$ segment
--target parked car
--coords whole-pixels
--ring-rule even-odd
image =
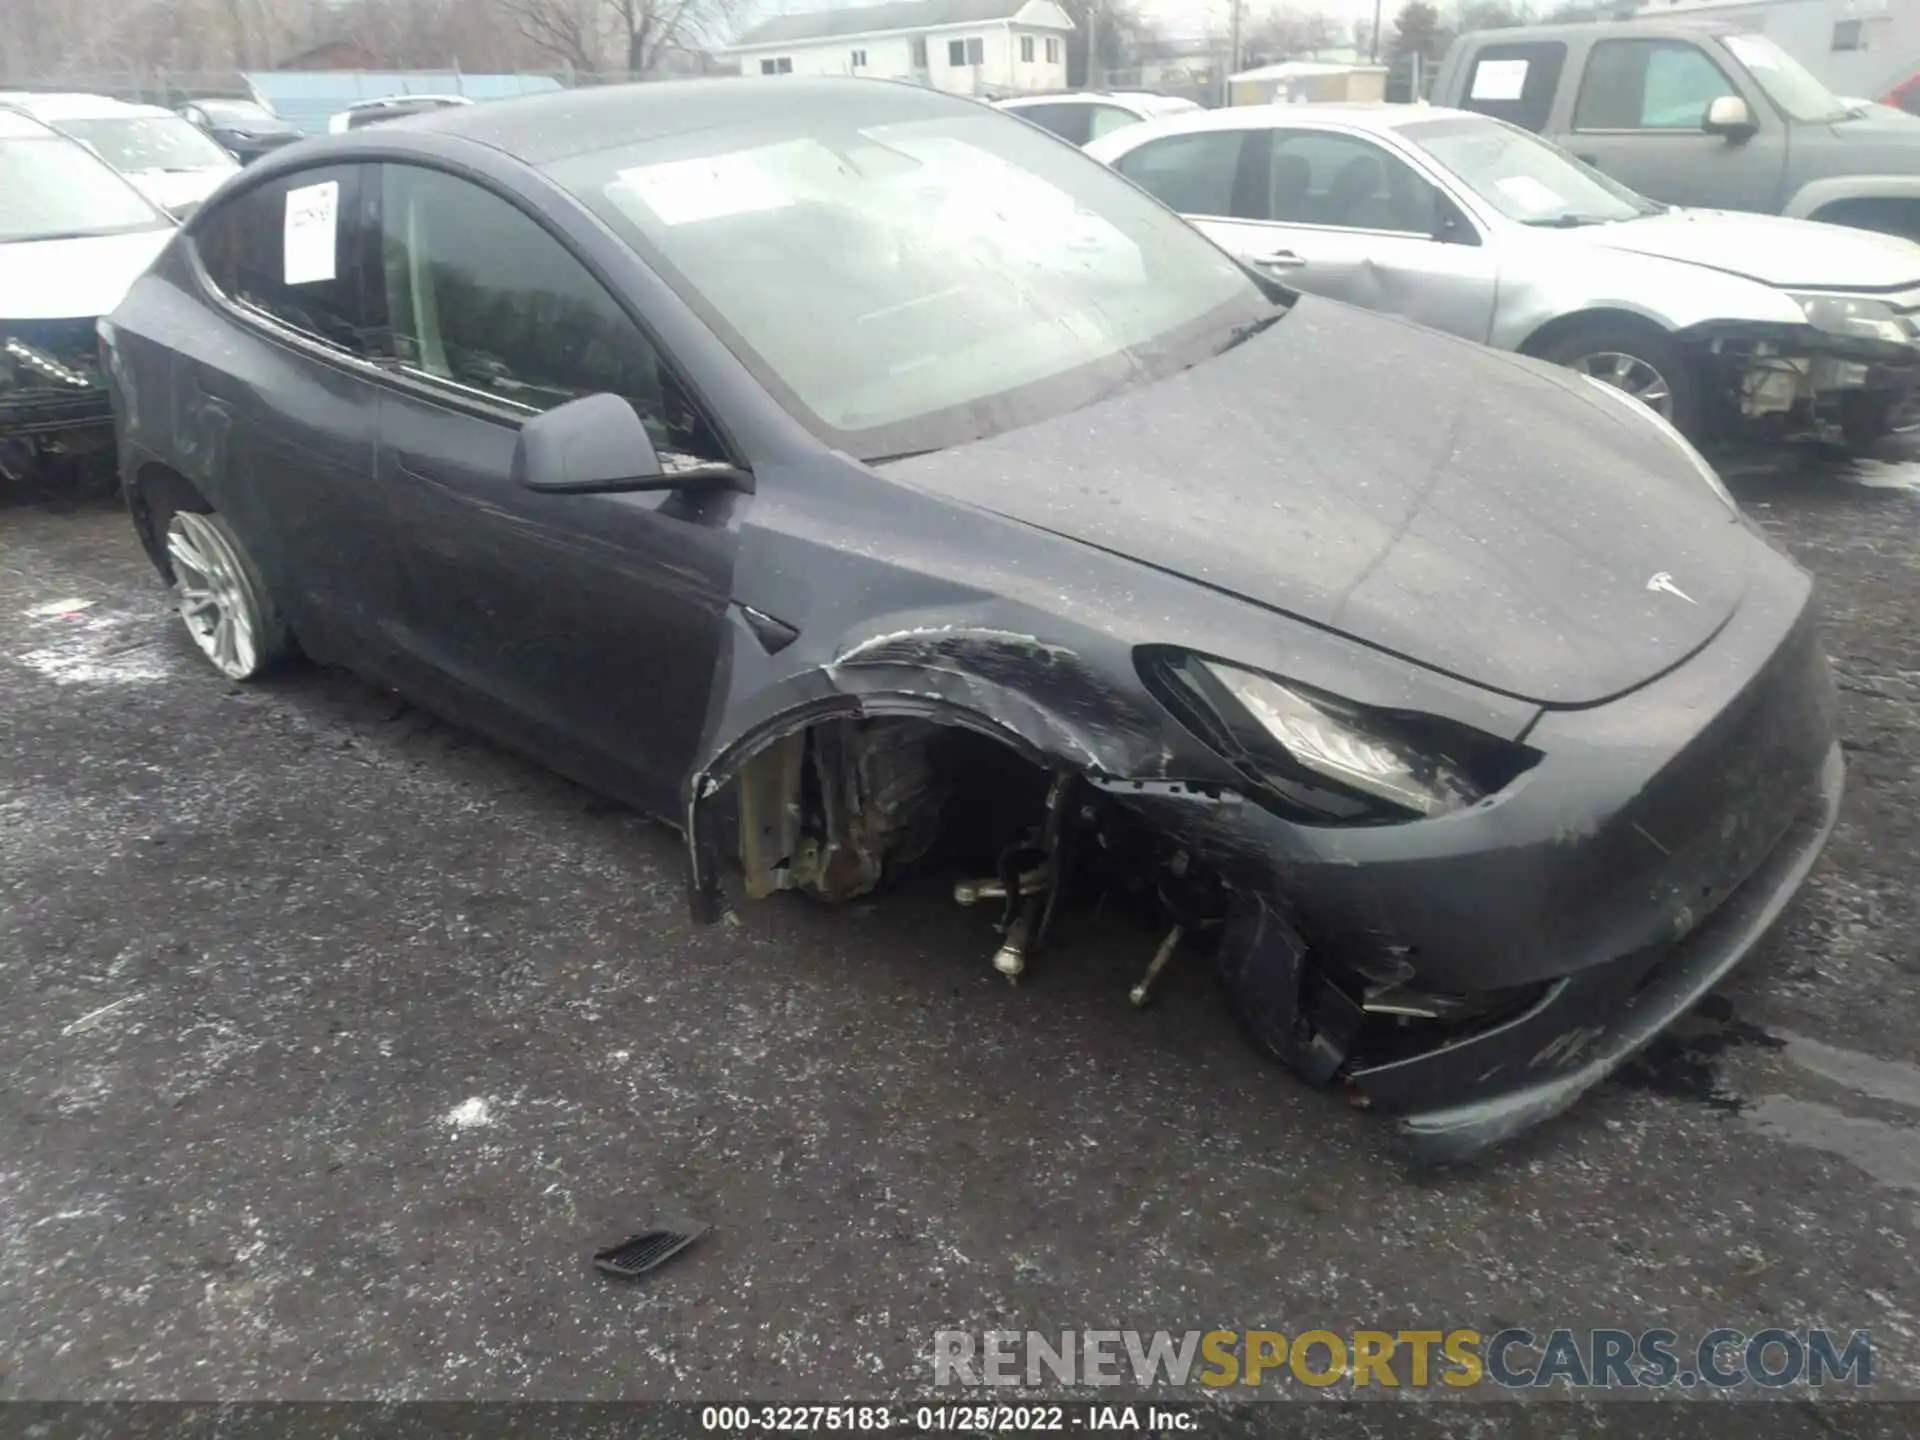
[[[452,95],[399,95],[358,102],[329,118],[328,129],[330,133],[344,133],[367,125],[450,107],[468,105],[474,102],[465,97]]]
[[[108,394],[99,369],[95,322],[119,301],[127,288],[176,232],[172,220],[90,150],[26,115],[0,106],[0,480],[22,480],[53,463],[102,461],[109,476],[113,452]]]
[[[1639,193],[1670,204],[1784,215],[1863,227],[1920,239],[1920,120],[1842,101],[1769,39],[1725,24],[1652,19],[1614,23],[1504,29],[1463,34],[1448,50],[1430,98],[1434,104],[1478,111],[1540,133]]]
[[[181,117],[159,107],[131,104],[101,96],[81,94],[17,94],[0,97],[0,102],[31,115],[64,134],[89,146],[156,204],[178,218],[184,218],[239,166],[229,153]]]
[[[104,326],[131,514],[192,638],[224,676],[248,681],[289,651],[353,667],[683,829],[695,915],[715,919],[728,850],[751,897],[791,888],[846,901],[931,856],[975,856],[995,877],[957,897],[1006,895],[994,969],[1017,977],[1066,905],[1107,884],[1160,906],[1173,948],[1212,949],[1254,1035],[1312,1081],[1343,1080],[1410,1127],[1428,1159],[1466,1154],[1564,1107],[1700,998],[1751,946],[1799,886],[1833,825],[1844,773],[1808,577],[1746,522],[1701,456],[1651,412],[1580,376],[1262,281],[1113,172],[1004,113],[922,87],[797,76],[777,87],[703,81],[585,89],[443,111],[262,160],[210,202]]]
[[[1119,129],[1156,118],[1200,110],[1200,106],[1192,100],[1143,92],[1077,92],[1032,95],[1003,99],[994,104],[1079,146]]]
[[[304,132],[256,102],[236,99],[209,98],[196,100],[180,107],[177,113],[191,124],[202,130],[244,165],[286,145],[304,138]]]
[[[1754,436],[1845,441],[1863,447],[1920,420],[1920,245],[1899,238],[1807,221],[1666,207],[1636,194],[1521,128],[1483,116],[1435,107],[1281,105],[1209,111],[1121,131],[1087,147],[1244,260],[1290,285],[1581,370],[1636,397],[1698,441]]]

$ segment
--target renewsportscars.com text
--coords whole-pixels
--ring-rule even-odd
[[[1099,1385],[1253,1387],[1294,1382],[1310,1386],[1453,1387],[1691,1388],[1865,1386],[1873,1384],[1871,1332],[1769,1327],[1750,1332],[1723,1326],[1687,1341],[1671,1329],[1556,1328],[1539,1333],[1514,1327],[1486,1335],[1474,1330],[1310,1330],[1291,1335],[1273,1330],[1164,1332],[1089,1330],[1076,1332],[936,1331],[932,1359],[936,1387]]]

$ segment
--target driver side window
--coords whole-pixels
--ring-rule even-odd
[[[1575,107],[1574,128],[1580,131],[1699,131],[1713,100],[1739,94],[1716,63],[1699,47],[1685,40],[1635,39],[1602,41],[1594,47]]]
[[[390,359],[422,378],[520,410],[544,411],[591,394],[614,392],[631,402],[661,449],[713,460],[725,457],[716,439],[655,347],[594,277],[556,238],[509,201],[469,181],[424,167],[388,163],[380,168],[380,242],[377,263],[384,278]]]

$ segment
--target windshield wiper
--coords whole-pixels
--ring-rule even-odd
[[[1537,218],[1527,220],[1521,223],[1538,228],[1559,228],[1566,229],[1605,224],[1615,222],[1609,217],[1592,216],[1569,213],[1547,218]]]
[[[1261,318],[1235,326],[1223,343],[1216,348],[1215,354],[1222,354],[1270,328],[1290,312],[1282,309]]]

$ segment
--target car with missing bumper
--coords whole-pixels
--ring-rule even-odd
[[[160,107],[127,103],[95,94],[0,94],[0,104],[18,109],[94,150],[154,203],[178,218],[184,218],[238,168],[238,162],[212,139],[179,116]]]
[[[1112,165],[1243,259],[1291,286],[1399,315],[1476,341],[1569,365],[1635,395],[1696,439],[1816,439],[1864,447],[1920,421],[1920,243],[1864,230],[1777,217],[1671,208],[1636,194],[1528,132],[1502,120],[1426,106],[1281,106],[1215,110],[1139,125],[1094,142],[1087,152]]]
[[[25,115],[0,106],[0,480],[21,480],[52,466],[79,464],[112,473],[113,435],[108,393],[100,371],[96,326],[174,233],[173,222],[89,149]]]
[[[1020,979],[1097,896],[1126,904],[1152,926],[1115,985],[1143,1002],[1169,956],[1210,954],[1251,1034],[1311,1082],[1344,1083],[1403,1122],[1427,1159],[1466,1155],[1564,1107],[1686,1009],[1747,952],[1797,890],[1834,823],[1844,774],[1809,576],[1761,538],[1689,443],[1647,409],[1575,373],[1290,290],[1254,275],[1113,172],[1012,116],[921,88],[806,77],[774,88],[692,81],[562,92],[374,126],[259,162],[200,213],[104,326],[131,514],[193,640],[228,678],[248,681],[291,650],[353,668],[681,829],[695,916],[787,889],[847,902],[928,864],[956,868],[955,899],[982,907],[982,962]]]

